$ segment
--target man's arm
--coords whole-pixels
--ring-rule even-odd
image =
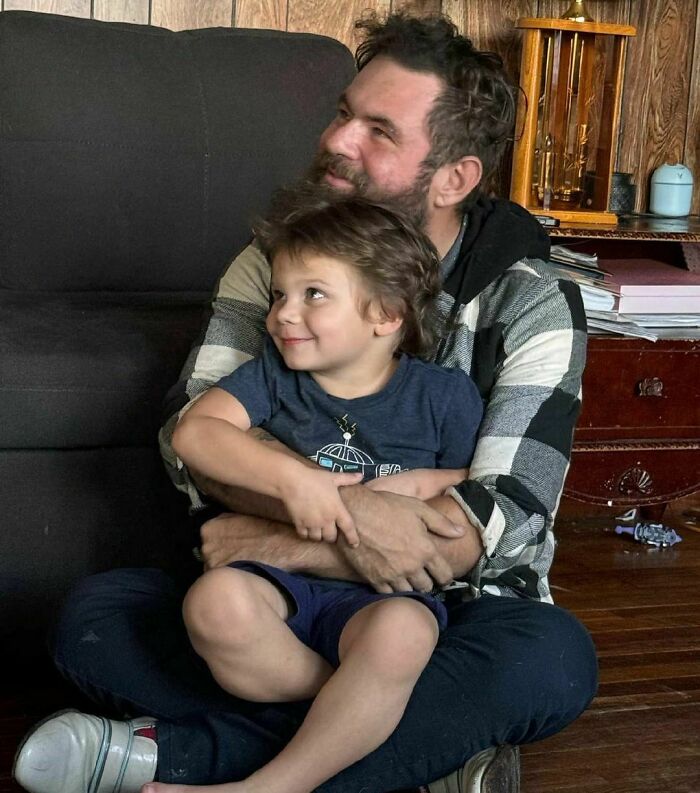
[[[270,267],[256,244],[250,244],[235,258],[221,279],[212,302],[208,324],[185,362],[178,381],[169,391],[165,401],[164,412],[167,418],[159,434],[160,449],[167,470],[176,487],[188,495],[195,508],[203,505],[200,493],[188,470],[177,457],[172,448],[172,436],[179,417],[198,396],[246,361],[261,354],[265,332],[265,319],[269,305]],[[218,497],[224,494],[210,493],[222,503],[230,503]]]
[[[456,485],[468,477],[468,469],[436,469],[413,469],[386,476],[378,477],[364,484],[376,492],[389,492],[401,495],[410,496],[425,501],[445,493],[448,488]]]
[[[358,581],[363,579],[345,559],[338,544],[319,543],[299,538],[287,523],[244,515],[224,513],[204,523],[201,530],[201,552],[207,569],[225,565],[233,561],[252,560],[262,562],[291,571],[308,573],[322,577],[330,577]]]
[[[369,512],[377,519],[360,531],[361,545],[352,549],[345,542],[319,544],[298,538],[286,524],[247,516],[226,514],[208,521],[202,528],[202,553],[207,567],[216,567],[236,560],[249,559],[265,562],[291,571],[309,573],[320,576],[365,581],[381,592],[417,590],[428,591],[436,584],[442,585],[468,570],[481,555],[482,548],[478,533],[467,521],[463,512],[451,497],[438,497],[430,507],[410,498],[387,493],[374,493],[361,485],[342,489],[346,503],[354,502],[356,513]],[[444,526],[451,527],[442,535],[428,531],[426,520],[445,512]],[[458,533],[453,525],[461,527]]]
[[[473,587],[481,591],[551,600],[547,578],[553,555],[554,545],[551,531],[569,462],[574,428],[580,407],[580,393],[586,342],[585,317],[578,289],[572,282],[545,276],[515,274],[529,280],[529,287],[520,289],[516,300],[509,298],[497,310],[502,321],[502,341],[505,357],[489,397],[468,479],[449,491],[481,535],[484,553],[468,576]]]

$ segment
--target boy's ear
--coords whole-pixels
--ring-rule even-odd
[[[474,156],[466,156],[457,161],[441,166],[434,174],[432,184],[433,202],[436,207],[454,207],[460,204],[481,182],[483,167],[479,158]]]
[[[375,335],[380,336],[388,336],[398,331],[401,327],[403,323],[403,319],[399,317],[393,318],[385,317],[376,323],[375,324]]]

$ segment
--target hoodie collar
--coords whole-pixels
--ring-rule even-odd
[[[459,266],[455,266],[447,276],[443,286],[444,290],[455,298],[455,303],[463,305],[469,302],[514,263],[524,258],[548,259],[550,246],[549,237],[542,227],[528,211],[511,201],[481,196],[466,214],[466,226],[462,223],[462,241],[456,260]]]

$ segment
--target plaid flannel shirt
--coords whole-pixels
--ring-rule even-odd
[[[456,324],[438,351],[435,361],[448,367],[459,366],[475,380],[485,402],[485,413],[468,479],[449,491],[481,534],[485,552],[465,579],[469,584],[464,597],[488,594],[525,597],[551,602],[548,575],[555,548],[553,524],[568,467],[575,423],[580,409],[580,393],[586,341],[585,318],[578,288],[542,261],[526,259],[513,263],[466,305],[454,306],[454,298],[443,291],[440,308],[456,318]],[[254,242],[234,260],[220,281],[207,328],[185,364],[179,381],[168,396],[169,419],[160,432],[161,453],[175,485],[189,495],[194,507],[202,505],[201,496],[171,448],[171,436],[178,418],[189,404],[223,376],[261,351],[269,300],[270,267]]]

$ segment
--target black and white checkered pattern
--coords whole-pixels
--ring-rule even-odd
[[[455,306],[453,297],[443,292],[441,310],[456,317],[456,325],[440,347],[435,361],[446,366],[458,366],[473,377],[485,401],[485,413],[468,480],[450,491],[471,521],[481,532],[485,552],[468,577],[471,597],[486,593],[552,601],[547,578],[555,546],[552,528],[569,462],[574,425],[579,412],[586,340],[585,317],[577,286],[553,272],[545,262],[525,258],[511,265],[466,305]],[[190,355],[179,382],[169,395],[172,416],[161,431],[161,451],[177,487],[189,494],[195,507],[201,504],[200,496],[170,447],[170,438],[179,413],[211,384],[260,352],[268,303],[270,270],[267,262],[255,245],[250,245],[235,259],[221,280],[204,337]]]

